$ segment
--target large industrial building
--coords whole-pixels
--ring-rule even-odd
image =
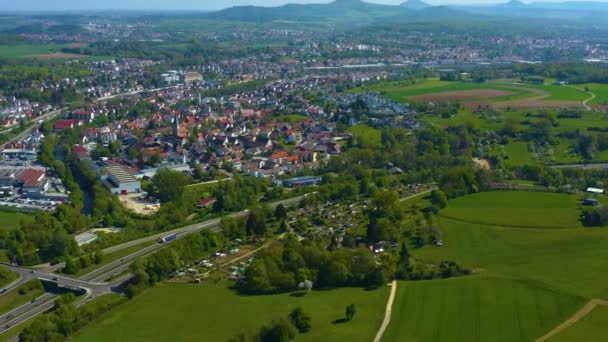
[[[99,173],[102,182],[114,195],[124,195],[132,193],[137,193],[141,192],[141,182],[134,177],[123,165],[111,165],[100,168]]]

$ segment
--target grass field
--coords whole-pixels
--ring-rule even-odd
[[[0,229],[10,229],[19,228],[22,221],[28,222],[32,220],[32,216],[29,214],[0,209]]]
[[[562,294],[533,284],[505,279],[480,276],[446,280],[415,282],[400,282],[395,303],[400,304],[393,307],[393,321],[383,341],[530,341],[561,322],[564,316],[576,310],[584,302],[580,297]]]
[[[456,220],[473,223],[510,227],[531,228],[572,228],[581,227],[579,216],[580,195],[566,195],[554,193],[529,192],[525,193],[519,192],[490,192],[476,194],[460,198],[449,202],[449,206],[440,212],[441,216]]]
[[[536,95],[525,88],[516,86],[511,83],[502,81],[495,81],[484,83],[442,81],[438,79],[423,79],[414,84],[403,82],[393,82],[383,83],[366,87],[356,88],[349,91],[354,92],[358,92],[371,91],[384,92],[387,97],[399,102],[407,102],[413,97],[422,95],[447,93],[452,92],[475,90],[487,90],[489,89],[507,91],[514,94],[506,96],[498,96],[491,99],[492,101],[521,99]]]
[[[589,102],[589,104],[596,105],[608,105],[608,84],[587,84],[580,86],[583,90],[585,86],[589,88],[589,90],[595,94],[596,98]]]
[[[366,342],[371,341],[382,321],[389,288],[384,288],[372,291],[350,288],[327,291],[314,291],[303,297],[296,297],[285,294],[265,296],[239,296],[228,289],[226,283],[186,284],[172,284],[167,283],[159,285],[109,313],[94,324],[85,328],[71,340],[76,341],[207,341],[225,341],[241,332],[257,330],[263,325],[271,322],[273,318],[286,315],[294,308],[300,306],[312,315],[312,330],[306,334],[299,335],[296,341],[357,341]],[[358,311],[352,322],[337,324],[331,322],[344,317],[345,306],[354,302]]]
[[[55,44],[23,44],[21,45],[6,45],[0,46],[0,58],[16,58],[29,57],[37,55],[45,55],[60,51],[63,48],[67,45]]]
[[[554,337],[548,340],[551,342],[568,342],[572,341],[583,342],[587,342],[604,341],[608,340],[608,331],[606,324],[608,321],[608,306],[597,306],[590,313],[570,327],[554,336]]]
[[[453,260],[476,271],[476,275],[451,280],[400,283],[393,311],[395,315],[387,332],[387,341],[532,341],[549,331],[569,317],[591,298],[608,298],[608,278],[604,271],[608,266],[608,230],[581,228],[578,222],[578,200],[581,196],[550,193],[510,192],[487,192],[468,196],[450,201],[447,208],[439,214],[454,214],[458,219],[439,216],[444,247],[427,246],[412,252],[427,261]],[[591,336],[604,336],[608,328],[587,333]]]

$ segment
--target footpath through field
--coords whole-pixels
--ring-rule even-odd
[[[382,324],[374,339],[374,342],[380,342],[382,337],[388,326],[390,322],[392,311],[392,307],[394,300],[397,288],[397,281],[393,280],[391,284],[391,290],[387,304],[386,309],[385,316]]]
[[[599,305],[603,305],[608,306],[608,301],[601,299],[592,299],[579,310],[575,313],[569,318],[565,321],[549,332],[543,336],[537,339],[536,342],[544,342],[558,334],[560,332],[568,328],[583,318],[592,311],[595,307]]]

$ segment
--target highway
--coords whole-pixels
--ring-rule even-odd
[[[77,279],[51,273],[59,268],[55,265],[49,268],[37,270],[1,263],[0,264],[19,274],[21,278],[9,285],[11,290],[28,281],[35,278],[54,283],[64,287],[82,289],[87,292],[85,296],[77,302],[78,307],[94,297],[115,291],[123,284],[130,279],[130,274],[108,283],[103,281],[127,271],[130,265],[136,258],[152,254],[159,249],[168,245],[177,239],[170,242],[153,244],[120,259],[104,265]],[[58,295],[47,293],[36,299],[0,316],[0,334],[15,326],[23,323],[51,309]],[[103,253],[110,253],[151,241],[156,241],[165,236],[176,233],[179,239],[192,233],[207,229],[219,230],[221,218],[206,221],[131,241],[104,249]],[[269,205],[272,209],[281,204],[286,205],[297,203],[307,195],[274,202]],[[243,210],[226,216],[228,217],[240,217],[248,214],[250,210]]]

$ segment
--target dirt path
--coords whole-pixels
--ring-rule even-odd
[[[608,305],[608,301],[601,299],[592,299],[586,304],[578,311],[565,321],[543,336],[537,339],[536,342],[542,342],[546,341],[554,336],[560,332],[566,329],[574,324],[591,312],[596,306],[601,305]]]
[[[389,298],[387,303],[386,308],[385,316],[383,322],[374,339],[374,342],[380,342],[383,335],[387,328],[389,324],[391,319],[392,307],[394,300],[397,288],[397,281],[393,280],[391,284],[391,290]]]
[[[588,102],[594,100],[596,97],[595,93],[589,91],[588,93],[592,96],[583,102],[583,106],[588,110],[592,110],[592,109],[588,104]]]

